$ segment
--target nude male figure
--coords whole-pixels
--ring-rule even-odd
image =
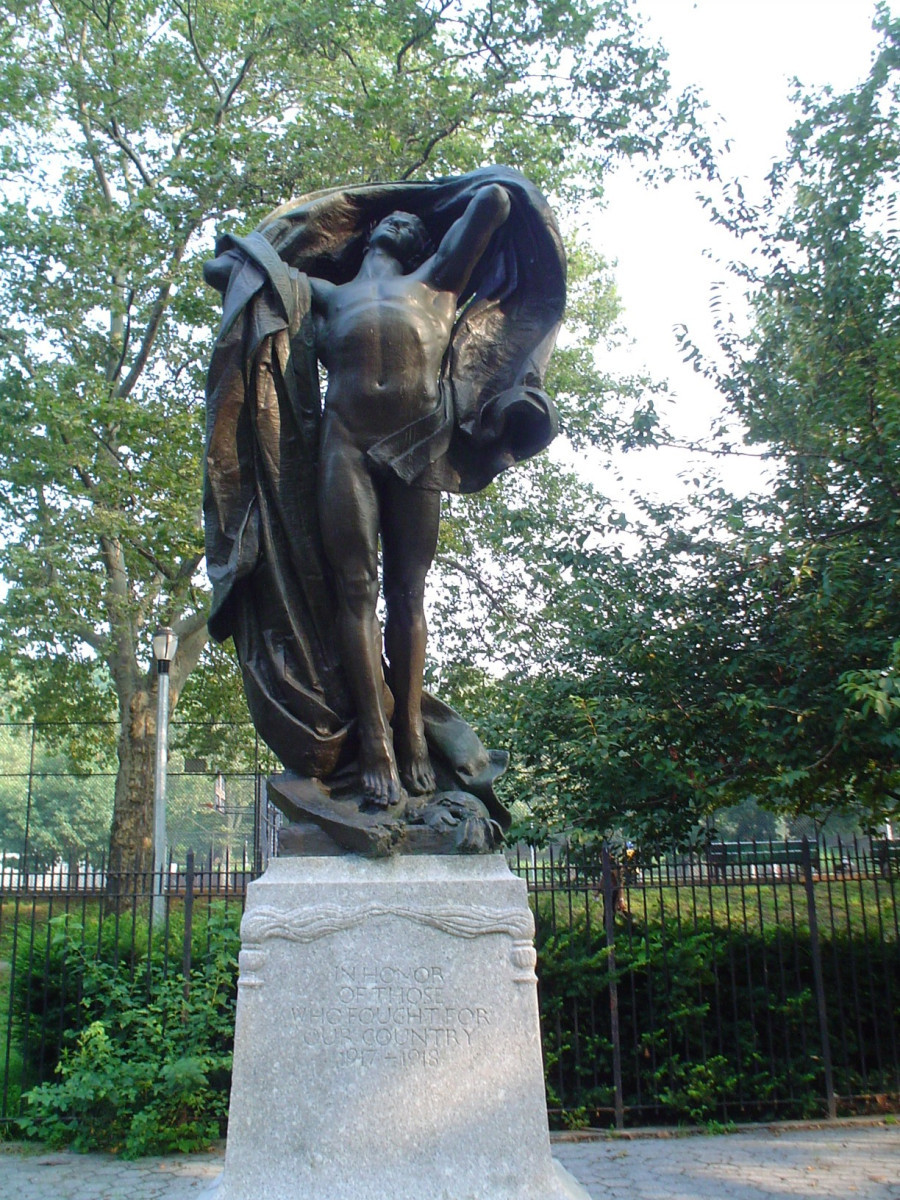
[[[440,518],[440,492],[405,483],[389,469],[374,467],[366,453],[375,443],[435,410],[439,402],[439,374],[455,322],[459,297],[495,231],[509,216],[510,202],[506,189],[493,183],[479,191],[430,257],[423,259],[428,236],[418,218],[398,211],[385,219],[372,232],[361,268],[354,279],[342,285],[311,279],[318,355],[328,373],[321,438],[318,510],[325,552],[336,578],[342,656],[358,718],[360,776],[364,801],[382,808],[400,802],[404,786],[410,795],[424,795],[436,789],[422,723],[421,704],[427,630],[423,610],[425,578],[435,552]],[[377,619],[379,533],[381,538],[386,615],[384,647],[390,665],[395,704],[392,731],[384,708],[381,633]]]

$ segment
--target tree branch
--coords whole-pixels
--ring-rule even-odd
[[[142,546],[132,539],[129,539],[129,544],[136,553],[152,566],[158,575],[169,582],[175,582],[179,575],[169,567],[162,563],[153,553]]]
[[[404,70],[403,60],[408,52],[434,32],[443,14],[450,6],[453,0],[443,0],[436,11],[427,24],[417,33],[413,33],[399,49],[395,59],[395,70],[397,74],[402,74]]]
[[[428,141],[418,159],[411,164],[399,177],[403,180],[407,179],[421,168],[428,161],[435,146],[440,142],[456,132],[464,120],[464,116],[460,115],[456,120],[435,133],[433,137]]]
[[[101,535],[99,540],[104,560],[109,590],[106,605],[111,637],[110,651],[106,660],[121,696],[123,686],[134,686],[139,674],[135,657],[136,634],[133,621],[128,611],[130,599],[128,578],[121,545],[117,538]]]
[[[493,0],[490,0],[488,7],[488,18],[487,22],[478,32],[478,37],[481,44],[486,52],[497,61],[503,71],[507,71],[507,65],[504,61],[498,50],[489,42],[488,37],[489,32],[494,23],[495,19]]]
[[[208,616],[206,609],[201,609],[174,622],[173,628],[179,639],[185,639],[190,637],[199,630],[206,628]]]
[[[108,206],[112,207],[113,203],[112,192],[99,153],[99,149],[91,131],[91,124],[86,105],[82,100],[77,100],[78,120],[83,132],[90,159],[104,198]]]
[[[156,183],[147,170],[139,154],[131,144],[119,126],[117,119],[113,116],[108,126],[103,126],[104,130],[111,139],[126,155],[134,165],[146,186],[151,189],[155,187]]]
[[[121,373],[130,340],[131,324],[131,310],[134,299],[134,289],[130,288],[125,302],[126,318],[125,325],[122,335],[122,348],[118,360],[108,373],[108,379],[110,383],[114,383]]]
[[[469,563],[457,558],[446,558],[442,556],[443,562],[451,569],[456,571],[475,585],[477,590],[485,596],[494,610],[504,616],[509,616],[511,611],[505,602],[499,589],[494,588],[487,584],[481,574]]]
[[[176,3],[179,10],[185,18],[189,41],[196,61],[201,70],[210,81],[216,94],[217,99],[221,102],[222,98],[221,88],[214,74],[205,61],[197,43],[191,12],[190,0],[185,4]]]
[[[115,393],[121,399],[128,396],[139,379],[148,359],[160,327],[170,297],[174,275],[183,258],[187,248],[187,243],[200,224],[199,219],[194,219],[189,225],[180,243],[176,248],[169,262],[167,281],[160,287],[138,352],[128,374]]]
[[[87,471],[75,461],[73,468],[77,476],[88,492],[96,490],[97,483]],[[72,443],[62,428],[58,428],[58,434],[63,445],[70,449]]]
[[[138,607],[137,620],[138,628],[147,625],[148,617],[161,591],[163,577],[157,572],[151,580]]]
[[[220,102],[214,115],[214,124],[216,128],[220,127],[236,93],[242,85],[253,65],[257,56],[256,51],[251,51],[246,57],[239,70],[237,75],[228,89],[224,97]]]
[[[128,543],[134,551],[153,567],[159,576],[171,583],[178,583],[191,578],[203,559],[203,553],[196,554],[183,560],[176,569],[165,565],[150,551],[132,539],[128,539]]]
[[[84,623],[76,621],[72,626],[72,630],[76,637],[90,647],[99,657],[103,658],[104,640],[97,632],[94,628]]]
[[[205,557],[204,553],[200,553],[183,560],[176,573],[176,580],[182,581],[191,578]]]
[[[106,565],[107,573],[113,595],[118,599],[128,599],[128,580],[124,565],[124,558],[120,544],[117,538],[101,535],[100,543]]]

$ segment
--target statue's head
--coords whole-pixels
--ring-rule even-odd
[[[433,253],[433,247],[427,230],[421,219],[412,214],[400,211],[396,211],[374,226],[369,235],[367,247],[379,246],[391,253],[401,264],[406,272],[414,270]]]

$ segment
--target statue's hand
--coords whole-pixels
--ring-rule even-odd
[[[458,853],[486,853],[498,847],[502,842],[502,835],[498,825],[488,817],[473,816],[467,818],[460,823],[455,840],[455,848]]]
[[[423,810],[419,819],[427,826],[441,833],[453,832],[453,846],[456,853],[483,853],[491,851],[502,844],[502,830],[490,817],[486,808],[477,797],[463,791],[448,791],[437,795]]]

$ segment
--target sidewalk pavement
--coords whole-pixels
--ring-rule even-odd
[[[589,1191],[594,1200],[614,1197],[618,1200],[795,1200],[813,1194],[820,1200],[900,1200],[900,1124],[842,1122],[831,1125],[757,1127],[724,1135],[644,1136],[632,1140],[568,1141],[554,1145],[554,1155]]]
[[[652,1131],[622,1136],[578,1134],[554,1135],[554,1154],[597,1200],[793,1200],[812,1194],[819,1200],[900,1200],[900,1123],[850,1121],[818,1125],[757,1127],[724,1135],[670,1134]],[[193,1200],[222,1171],[222,1151],[199,1155],[148,1158],[133,1162],[98,1154],[47,1153],[24,1144],[0,1144],[0,1199],[7,1200]]]

